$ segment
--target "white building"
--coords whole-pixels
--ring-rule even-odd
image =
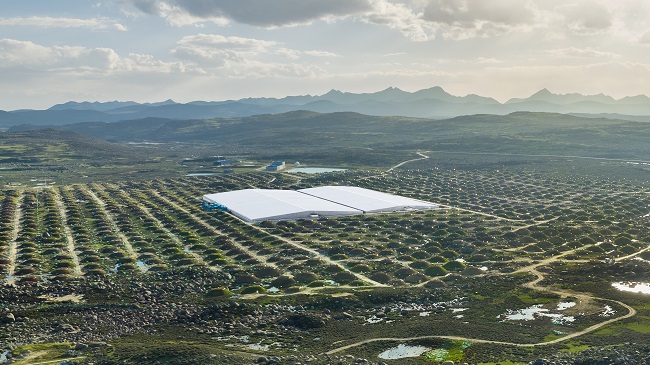
[[[310,218],[327,217],[362,214],[361,211],[291,190],[246,189],[235,191],[205,195],[202,200],[209,205],[216,204],[225,208],[234,215],[245,221],[254,222],[269,220],[293,220],[303,218]]]
[[[437,209],[437,205],[431,203],[357,187],[339,186],[325,186],[296,191],[287,190],[250,189],[203,195],[203,206],[209,209],[219,209],[226,210],[245,221],[256,222],[267,220],[293,220],[303,218],[331,217],[370,213],[388,212],[410,210]]]
[[[395,211],[416,210],[437,209],[438,205],[414,199],[353,186],[324,186],[299,190],[299,192],[340,204],[368,213],[390,212]]]

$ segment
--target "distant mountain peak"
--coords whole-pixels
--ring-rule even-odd
[[[538,102],[549,103],[559,105],[569,105],[579,103],[596,103],[606,105],[610,105],[616,103],[616,100],[610,96],[606,95],[602,93],[594,95],[585,95],[578,93],[554,94],[545,88],[526,98],[522,99],[518,98],[514,98],[507,101],[506,104],[520,103],[525,102]]]
[[[531,96],[529,99],[543,97],[555,96],[556,94],[551,93],[547,88],[543,88]]]
[[[330,91],[323,95],[323,96],[328,95],[339,95],[344,93],[340,91],[335,89],[331,89]]]
[[[379,92],[386,92],[399,91],[401,92],[402,90],[396,87],[390,86],[392,87],[387,87],[387,88]]]
[[[145,103],[145,105],[156,106],[171,105],[178,104],[178,103],[171,99],[167,99],[167,100],[161,102]]]

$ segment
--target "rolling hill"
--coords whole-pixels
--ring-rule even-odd
[[[544,89],[527,98],[517,98],[501,103],[491,98],[475,95],[453,96],[438,86],[413,92],[406,92],[397,88],[390,88],[374,93],[352,93],[332,90],[322,95],[289,96],[282,98],[251,98],[223,101],[195,101],[187,103],[179,103],[169,100],[159,103],[113,102],[69,102],[53,106],[47,110],[0,111],[0,129],[23,124],[47,126],[71,124],[85,122],[112,122],[153,118],[179,119],[183,120],[245,117],[262,114],[276,114],[302,110],[324,113],[351,112],[377,116],[404,116],[422,118],[442,119],[464,115],[483,114],[495,114],[504,115],[519,111],[559,113],[594,114],[598,115],[615,114],[618,119],[639,120],[639,116],[650,116],[650,98],[643,95],[622,98],[618,100],[606,95],[554,94]]]
[[[380,117],[347,112],[321,113],[306,111],[297,111],[280,114],[269,114],[238,118],[217,118],[205,120],[177,120],[156,118],[110,123],[79,123],[56,127],[62,130],[84,134],[114,142],[127,142],[138,141],[195,143],[213,146],[230,146],[240,149],[278,149],[286,148],[327,151],[336,148],[396,149],[407,150],[418,149],[489,152],[578,155],[609,158],[640,159],[650,159],[646,143],[650,135],[650,123],[602,118],[586,118],[570,115],[547,113],[515,112],[504,116],[488,114],[458,117],[442,120],[401,117]],[[16,131],[39,127],[21,126],[10,129]]]

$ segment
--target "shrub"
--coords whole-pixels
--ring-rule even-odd
[[[277,288],[282,288],[282,289],[290,287],[295,285],[296,284],[296,280],[288,276],[281,276],[271,282],[271,285]]]
[[[409,266],[416,269],[426,269],[429,265],[430,264],[425,261],[415,261],[411,263],[410,262]]]
[[[218,297],[228,297],[232,296],[232,292],[226,288],[220,287],[216,287],[218,288],[211,288],[206,295],[208,297],[213,297],[211,298]]]
[[[295,274],[294,275],[294,279],[298,282],[304,283],[308,283],[314,281],[318,279],[318,275],[312,272],[299,272]]]
[[[267,290],[263,287],[259,285],[251,285],[241,290],[241,294],[251,294],[262,293],[266,291]]]
[[[435,277],[442,276],[446,275],[448,272],[446,269],[441,266],[437,265],[431,265],[425,270],[425,274],[429,276]]]

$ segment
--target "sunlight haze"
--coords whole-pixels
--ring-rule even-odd
[[[507,0],[474,1],[470,0],[290,0],[272,1],[106,0],[56,1],[34,0],[22,2],[5,1],[0,19],[0,78],[2,82],[0,109],[43,108],[67,101],[123,101],[152,102],[170,99],[180,102],[312,94],[321,95],[332,89],[353,92],[373,92],[394,86],[410,92],[439,85],[453,95],[479,94],[504,102],[513,97],[524,98],[545,87],[555,93],[607,94],[615,98],[649,93],[650,3],[642,0],[609,1]]]

